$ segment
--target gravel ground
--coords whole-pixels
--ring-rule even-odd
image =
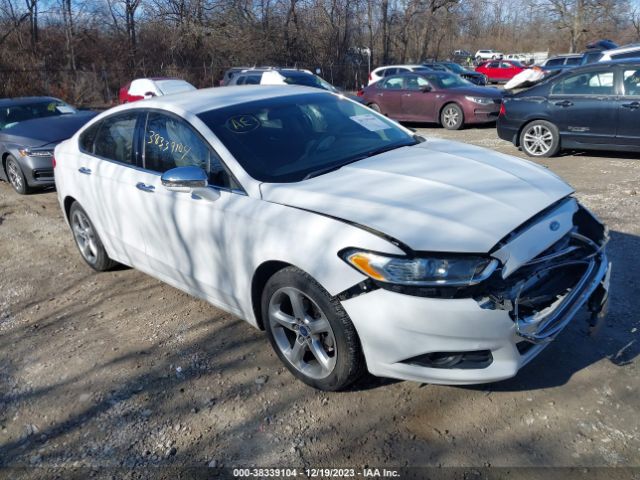
[[[613,233],[609,252],[614,264],[610,311],[606,325],[596,338],[587,336],[585,317],[576,319],[555,342],[512,380],[476,387],[449,387],[367,378],[345,393],[320,393],[293,379],[279,362],[263,334],[242,321],[136,271],[127,268],[96,275],[81,260],[52,191],[19,198],[5,182],[0,185],[0,467],[18,467],[11,476],[33,477],[54,467],[72,467],[65,472],[129,471],[132,467],[166,467],[249,466],[374,467],[425,466],[494,467],[564,466],[569,467],[640,466],[640,385],[638,381],[640,234],[640,160],[637,156],[575,153],[542,162],[576,187],[578,198],[605,220]],[[423,135],[451,138],[522,156],[513,146],[497,139],[494,128],[477,128],[454,132],[418,126]],[[171,476],[169,469],[155,469],[152,477]]]

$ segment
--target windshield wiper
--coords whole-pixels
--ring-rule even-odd
[[[326,173],[337,170],[345,166],[367,158],[375,156],[389,151],[408,146],[412,146],[422,142],[418,139],[419,135],[414,135],[415,143],[395,145],[391,145],[366,152],[343,163],[326,167],[309,172],[302,180],[307,180]]]

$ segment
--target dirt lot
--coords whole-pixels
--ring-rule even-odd
[[[543,162],[576,188],[579,199],[606,221],[612,232],[610,255],[614,264],[611,305],[607,323],[597,338],[587,336],[584,318],[577,318],[563,334],[513,380],[476,387],[446,387],[368,378],[346,393],[322,394],[293,379],[273,354],[264,334],[238,319],[129,268],[96,275],[82,262],[63,219],[53,191],[19,198],[5,182],[0,185],[0,467],[29,467],[12,471],[28,477],[56,466],[103,469],[157,466],[312,466],[396,467],[405,465],[481,467],[556,466],[640,466],[640,386],[638,369],[640,346],[640,157],[631,155],[573,154]],[[465,141],[521,156],[513,146],[497,139],[494,128],[479,128],[456,132],[421,127],[423,134]],[[163,476],[167,470],[157,468],[151,476]]]

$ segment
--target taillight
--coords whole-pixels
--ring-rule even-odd
[[[368,79],[370,82],[372,79],[372,74],[370,71]]]
[[[55,156],[52,156],[52,164],[53,168],[56,168],[57,163],[56,162]]]
[[[504,101],[503,103],[502,101],[499,112],[499,116],[503,116],[506,115],[506,110]]]
[[[357,91],[356,95],[359,97],[363,97],[364,95],[364,91],[365,90],[361,89]]]

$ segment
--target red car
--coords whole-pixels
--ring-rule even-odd
[[[524,65],[517,61],[507,60],[492,60],[483,63],[476,68],[475,70],[487,76],[488,80],[491,82],[506,82],[513,78],[513,77],[527,68]]]
[[[400,121],[431,122],[440,124],[450,130],[460,129],[466,124],[496,122],[502,100],[502,92],[494,88],[477,86],[452,73],[433,71],[431,72],[415,72],[389,76],[366,87],[362,94],[363,103],[374,110]]]

